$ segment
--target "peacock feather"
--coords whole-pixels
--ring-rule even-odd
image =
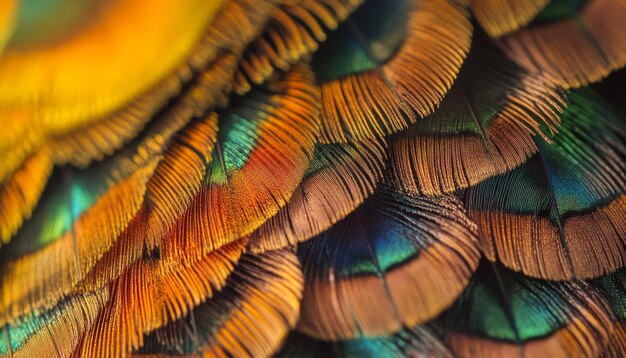
[[[626,85],[626,0],[197,0],[179,1],[117,0],[0,0],[0,357],[126,357],[130,356],[283,357],[626,357]]]

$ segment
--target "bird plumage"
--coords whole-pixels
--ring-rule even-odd
[[[626,116],[620,98],[626,59],[625,0],[230,0],[174,2],[79,0],[6,0],[0,8],[0,356],[95,356],[462,357],[544,356],[619,357],[626,353]]]

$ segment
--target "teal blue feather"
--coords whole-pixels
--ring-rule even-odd
[[[550,279],[586,278],[597,277],[622,267],[626,260],[626,253],[622,241],[626,231],[626,165],[623,160],[626,155],[626,132],[623,127],[624,118],[589,89],[569,92],[569,105],[562,116],[559,131],[550,144],[539,137],[535,140],[540,150],[528,162],[504,174],[489,179],[468,190],[465,204],[478,224],[484,251],[490,260],[498,260],[506,266],[532,276]],[[604,230],[596,230],[593,222],[602,222]],[[532,241],[532,251],[522,247]]]
[[[344,23],[330,36],[328,41],[323,43],[315,54],[313,60],[314,68],[319,80],[324,81],[374,69],[392,57],[394,53],[401,45],[406,35],[406,25],[410,8],[409,0],[372,0],[366,2]]]
[[[535,16],[530,25],[530,26],[546,24],[568,18],[576,17],[589,0],[551,0],[545,8]]]
[[[391,335],[376,337],[365,337],[354,339],[334,342],[317,340],[301,333],[293,332],[287,339],[283,348],[276,356],[280,358],[300,357],[304,358],[327,357],[347,358],[376,357],[395,357],[399,358],[406,357],[422,356],[446,358],[452,357],[452,355],[429,326],[418,326],[410,329],[404,329]]]
[[[607,302],[603,295],[589,284],[582,282],[550,282],[529,278],[489,263],[484,262],[460,298],[444,316],[447,340],[456,356],[467,357],[474,353],[483,352],[488,356],[508,355],[517,352],[522,355],[535,356],[567,356],[571,352],[583,352],[587,355],[595,356],[601,352],[607,343],[612,326],[611,313],[607,308]]]
[[[306,279],[300,324],[300,330],[319,339],[348,339],[365,335],[388,334],[403,325],[413,325],[433,317],[451,303],[464,287],[476,266],[478,258],[472,223],[468,221],[457,202],[451,197],[423,198],[400,192],[382,185],[354,212],[318,236],[300,244],[298,253]],[[413,305],[414,300],[429,302],[423,305]],[[422,276],[430,276],[426,281]]]

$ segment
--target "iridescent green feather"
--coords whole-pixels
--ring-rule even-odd
[[[612,326],[611,313],[607,308],[608,303],[600,292],[587,283],[578,281],[562,282],[551,282],[534,279],[512,272],[497,265],[484,262],[481,266],[460,298],[443,317],[447,340],[456,356],[465,357],[481,353],[493,357],[518,354],[522,356],[568,356],[572,354],[583,354],[587,356],[596,356],[602,351],[607,343]]]
[[[613,111],[596,95],[587,89],[569,92],[569,105],[561,119],[562,123],[551,145],[539,137],[535,140],[539,148],[539,153],[531,158],[527,163],[503,175],[489,179],[470,190],[468,201],[471,208],[487,208],[491,210],[548,217],[557,225],[561,224],[567,217],[592,211],[614,200],[626,190],[626,165],[622,160],[626,154],[626,133],[623,128],[623,117]]]
[[[96,165],[86,170],[78,170],[71,168],[58,168],[43,193],[39,206],[35,210],[32,217],[26,221],[8,246],[4,247],[0,255],[14,259],[18,257],[32,253],[43,248],[62,237],[66,233],[71,231],[76,220],[97,202],[100,197],[106,193],[119,179],[113,174],[115,161],[111,160],[107,162]]]
[[[537,14],[530,24],[530,26],[541,25],[568,18],[576,17],[580,11],[586,4],[590,0],[551,0],[543,10]]]
[[[313,59],[313,65],[318,78],[323,81],[374,69],[389,59],[401,45],[406,34],[406,25],[410,8],[409,0],[371,0],[366,2],[344,23],[330,36],[328,41],[322,44]]]
[[[299,357],[305,358],[326,357],[350,358],[365,357],[388,357],[427,356],[446,358],[452,355],[429,326],[425,325],[403,330],[392,335],[373,337],[365,337],[354,339],[334,342],[317,340],[298,332],[292,332],[285,342],[283,349],[275,356],[280,358]]]

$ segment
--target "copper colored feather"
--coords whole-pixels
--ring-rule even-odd
[[[521,357],[620,357],[626,353],[626,113],[626,70],[625,0],[194,0],[157,2],[145,0],[0,0],[0,357]]]

